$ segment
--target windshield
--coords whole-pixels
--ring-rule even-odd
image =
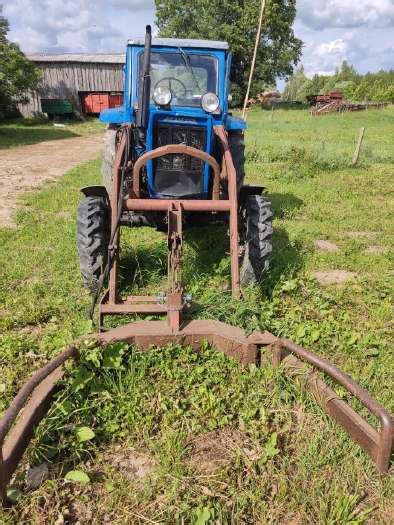
[[[200,106],[201,97],[208,92],[212,92],[217,94],[217,59],[211,56],[195,54],[189,54],[180,47],[178,52],[152,52],[151,59],[151,102],[153,102],[152,96],[155,88],[159,86],[164,86],[169,88],[172,93],[172,98],[171,105],[198,107]],[[140,56],[140,71],[142,66],[142,61],[143,53]]]

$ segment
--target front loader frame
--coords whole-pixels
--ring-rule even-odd
[[[122,202],[123,211],[142,212],[164,212],[167,216],[168,233],[167,235],[169,252],[168,261],[169,288],[165,296],[131,296],[124,298],[119,297],[118,285],[119,236],[118,223],[119,212],[118,208],[121,176],[121,168],[126,150],[126,133],[122,133],[116,152],[113,170],[113,182],[111,200],[111,224],[113,243],[110,247],[111,265],[108,290],[104,295],[99,306],[100,327],[104,324],[104,317],[110,315],[145,314],[167,314],[168,323],[173,332],[178,332],[182,322],[182,311],[188,304],[181,285],[180,270],[183,239],[182,226],[183,212],[229,213],[231,271],[232,293],[237,299],[240,293],[239,249],[238,240],[238,207],[236,173],[230,150],[226,131],[223,126],[214,126],[214,131],[222,151],[222,167],[215,158],[201,150],[181,144],[163,146],[148,152],[139,157],[133,166],[131,164],[133,182],[130,196]],[[147,162],[168,154],[182,154],[191,156],[209,164],[212,169],[212,199],[207,200],[147,199],[141,198],[141,170]],[[225,173],[228,181],[228,199],[219,199],[221,173]]]
[[[277,338],[268,332],[255,332],[247,337],[242,329],[216,321],[195,320],[184,323],[175,334],[171,326],[164,321],[145,321],[132,323],[92,336],[105,352],[105,346],[113,342],[124,341],[145,351],[152,347],[161,347],[171,342],[190,346],[197,352],[205,340],[218,350],[244,364],[253,363],[259,366],[281,366],[285,376],[292,378],[303,377],[305,387],[327,414],[331,416],[372,459],[380,473],[388,474],[393,441],[394,425],[392,415],[374,399],[349,376],[327,361],[306,349],[285,339]],[[76,346],[71,346],[34,374],[20,390],[0,421],[0,499],[4,505],[9,504],[7,497],[7,487],[34,433],[34,429],[49,410],[60,379],[64,376],[64,364],[73,358],[78,363],[79,355]],[[360,415],[313,371],[306,365],[311,365],[343,387],[361,403],[381,423],[378,431]]]

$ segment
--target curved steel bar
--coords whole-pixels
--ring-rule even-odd
[[[213,198],[216,199],[218,198],[219,183],[220,173],[220,166],[214,157],[199,149],[182,144],[172,144],[159,147],[140,156],[135,163],[133,169],[133,192],[135,198],[140,198],[140,172],[143,166],[145,166],[148,161],[170,154],[183,154],[197,158],[209,164],[213,170],[214,174],[214,193]]]
[[[387,473],[389,466],[394,424],[390,414],[349,376],[324,359],[286,339],[276,339],[272,334],[256,332],[247,338],[243,330],[217,321],[201,321],[187,321],[175,335],[164,321],[148,321],[126,325],[95,336],[97,343],[104,347],[110,342],[122,340],[139,346],[143,349],[148,349],[152,346],[162,346],[174,340],[181,344],[187,344],[198,350],[202,341],[208,340],[220,351],[245,363],[256,363],[258,354],[257,347],[262,344],[273,351],[273,357],[276,365],[283,361],[285,369],[291,375],[291,371],[298,373],[303,372],[302,359],[330,376],[350,392],[373,414],[378,417],[381,423],[381,429],[379,433],[329,387],[312,372],[307,372],[307,386],[310,391],[317,394],[324,408],[374,460],[380,472]],[[7,504],[6,490],[7,485],[31,438],[35,427],[44,416],[50,406],[57,383],[63,374],[63,365],[70,358],[79,359],[77,347],[71,346],[34,374],[22,387],[0,421],[0,500]]]
[[[0,421],[0,499],[5,505],[7,501],[6,489],[9,481],[32,436],[34,427],[46,413],[56,386],[57,381],[62,377],[61,367],[69,359],[78,357],[77,347],[71,346],[40,369],[23,385]],[[10,429],[17,419],[16,425]],[[22,410],[22,416],[18,417]]]
[[[51,373],[71,357],[78,357],[78,352],[75,346],[71,346],[60,354],[47,363],[44,367],[39,370],[25,383],[16,396],[0,421],[0,445],[4,442],[4,438],[12,424],[14,423],[19,413],[35,388]]]
[[[376,456],[376,461],[378,468],[381,472],[387,472],[389,467],[391,453],[392,449],[394,432],[394,422],[391,414],[364,389],[359,385],[347,374],[325,359],[286,339],[282,338],[277,341],[277,345],[288,350],[299,357],[330,376],[347,390],[355,397],[374,415],[379,419],[381,426],[379,437],[380,442]]]

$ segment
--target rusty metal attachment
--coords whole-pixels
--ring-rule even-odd
[[[105,346],[113,342],[124,341],[146,352],[152,347],[161,347],[171,342],[190,347],[198,352],[204,340],[219,351],[245,364],[253,363],[259,366],[281,366],[285,376],[293,379],[302,375],[306,388],[326,413],[331,416],[372,459],[380,473],[385,474],[389,471],[394,431],[394,422],[392,416],[374,399],[350,377],[332,364],[308,350],[285,339],[281,339],[268,332],[255,332],[248,337],[242,329],[216,321],[194,320],[181,323],[178,330],[164,321],[145,321],[128,324],[94,336],[105,352]],[[34,428],[42,420],[49,408],[59,380],[63,377],[63,367],[65,362],[71,359],[78,361],[78,351],[73,345],[35,373],[21,389],[0,421],[0,498],[5,506],[7,502],[7,487],[34,433]],[[329,377],[348,391],[379,421],[379,429],[375,428],[342,399],[308,365],[313,367]],[[179,312],[177,300],[174,300],[174,312]]]
[[[122,134],[117,149],[113,169],[113,184],[111,202],[111,237],[113,241],[110,251],[112,263],[109,275],[109,286],[99,305],[99,324],[101,328],[104,324],[104,317],[110,315],[141,314],[167,314],[168,323],[174,332],[179,329],[182,321],[182,312],[188,304],[184,299],[185,295],[180,278],[180,271],[183,240],[182,235],[182,214],[189,211],[211,213],[226,212],[229,216],[232,292],[234,297],[238,298],[240,293],[238,226],[238,205],[236,179],[236,173],[228,142],[227,133],[223,126],[214,126],[214,132],[222,149],[223,162],[228,182],[228,199],[219,199],[220,175],[222,170],[215,158],[201,150],[181,144],[162,146],[146,153],[137,159],[133,166],[133,182],[129,197],[123,200],[122,211],[149,212],[153,211],[166,213],[166,221],[168,225],[167,241],[169,250],[168,261],[168,272],[169,280],[168,289],[164,294],[165,299],[152,297],[131,296],[124,298],[119,297],[118,286],[119,246],[120,234],[118,226],[119,209],[120,173],[126,150],[126,134]],[[151,160],[170,154],[182,154],[191,156],[209,164],[212,170],[212,199],[205,200],[199,199],[141,199],[140,189],[141,169]]]

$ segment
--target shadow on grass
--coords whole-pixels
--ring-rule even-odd
[[[274,218],[281,219],[288,218],[294,216],[295,212],[304,206],[304,201],[291,193],[269,193],[268,196],[272,204]]]
[[[269,276],[261,285],[261,289],[268,295],[270,295],[277,284],[284,278],[289,277],[293,277],[302,269],[304,262],[303,248],[299,242],[292,242],[289,238],[288,234],[285,228],[281,227],[274,227],[273,238],[273,249],[270,266],[270,272]]]
[[[120,262],[120,269],[119,273],[120,281],[119,289],[121,293],[128,293],[135,288],[142,289],[154,284],[158,284],[164,279],[167,274],[167,250],[164,233],[163,236],[163,241],[149,244],[149,249],[142,246],[130,249],[130,246],[123,251]]]
[[[216,275],[220,266],[220,275],[230,275],[230,267],[229,258],[230,248],[227,224],[215,223],[210,225],[189,227],[184,229],[183,281],[187,285],[201,279],[208,280]],[[166,237],[164,233],[161,239],[147,245],[140,244],[132,249],[124,245],[120,266],[120,292],[129,294],[133,288],[141,289],[147,287],[162,286],[167,274],[167,254]],[[281,226],[275,226],[273,234],[273,250],[269,274],[262,284],[262,290],[269,296],[277,283],[285,276],[294,276],[303,267],[304,259],[302,247],[299,243],[291,241],[285,228]],[[292,194],[288,193],[283,194],[276,193],[268,195],[273,204],[274,216],[281,218],[290,216],[303,206],[303,201]]]
[[[18,126],[13,125],[1,124],[0,127],[0,150],[23,145],[35,144],[40,142],[65,139],[75,137],[79,136],[78,135],[66,129],[58,128],[45,127],[45,124],[41,125],[44,127],[24,126],[23,124],[18,124]]]

